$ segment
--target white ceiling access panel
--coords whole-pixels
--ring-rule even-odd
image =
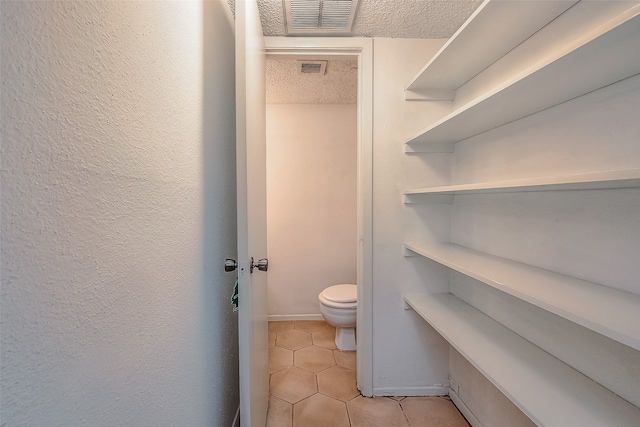
[[[286,20],[286,28],[287,34],[295,35],[296,34],[305,35],[314,34],[318,35],[323,34],[345,34],[351,32],[356,10],[359,0],[283,0],[284,4]]]

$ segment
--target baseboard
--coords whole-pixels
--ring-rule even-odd
[[[286,321],[307,320],[325,320],[321,314],[302,314],[300,315],[268,315],[268,321]]]
[[[452,401],[468,422],[474,427],[483,427],[481,423],[477,419],[461,399],[453,390],[454,389],[449,389],[449,395]]]
[[[449,386],[417,386],[415,387],[400,387],[374,388],[373,391],[374,396],[445,396],[449,394]]]
[[[240,427],[240,406],[238,406],[233,422],[231,427]]]

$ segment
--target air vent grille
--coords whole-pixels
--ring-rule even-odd
[[[326,71],[327,61],[323,60],[318,61],[298,60],[297,63],[298,74],[309,74],[324,75]]]
[[[335,33],[350,33],[355,15],[357,4],[359,0],[284,0],[287,29],[287,34],[312,34]]]

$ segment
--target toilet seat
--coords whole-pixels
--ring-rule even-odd
[[[331,286],[322,291],[319,295],[319,299],[321,303],[327,306],[337,308],[357,308],[357,286],[352,284],[340,284],[338,285]]]

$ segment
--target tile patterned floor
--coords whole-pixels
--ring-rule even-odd
[[[322,321],[269,322],[269,345],[270,399],[266,427],[470,427],[448,398],[436,397],[394,397],[364,398],[356,388],[356,353],[337,351],[334,340],[335,328]]]

